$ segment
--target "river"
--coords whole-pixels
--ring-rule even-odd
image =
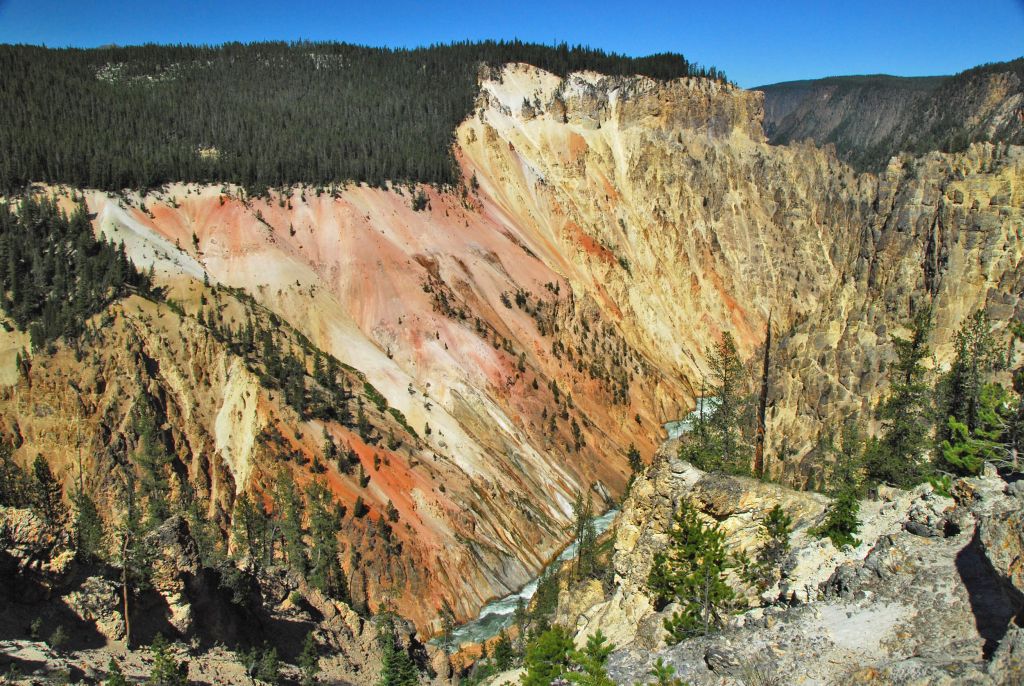
[[[527,605],[536,591],[540,574],[516,592],[485,605],[481,610],[477,618],[456,628],[452,635],[452,644],[456,646],[466,643],[477,643],[492,637],[513,623],[515,610],[520,599]],[[618,509],[612,509],[592,520],[598,535],[603,534],[609,527],[618,513]],[[544,571],[572,558],[576,551],[576,544],[574,540]]]

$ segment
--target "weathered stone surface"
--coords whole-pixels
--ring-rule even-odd
[[[98,631],[109,640],[120,640],[124,638],[125,630],[122,614],[120,590],[116,583],[101,577],[93,576],[85,579],[77,589],[63,596],[62,600],[80,619],[94,623]]]
[[[66,586],[75,571],[75,556],[66,539],[66,531],[59,527],[49,527],[34,510],[0,507],[0,577],[6,577],[5,588],[0,589],[0,593],[6,592],[15,602],[35,602],[43,599]]]
[[[987,515],[980,520],[978,531],[979,541],[987,558],[1000,578],[1004,580],[1010,592],[1014,592],[1024,602],[1024,511],[1017,509],[998,514]]]
[[[696,685],[757,683],[770,674],[775,683],[833,683],[842,674],[852,683],[930,684],[1014,684],[1020,665],[1020,631],[1014,624],[1024,606],[1013,585],[1019,556],[1021,501],[1006,493],[1005,482],[993,472],[954,483],[954,499],[941,496],[925,485],[908,492],[881,488],[878,499],[861,502],[861,545],[841,551],[805,533],[816,517],[799,518],[785,570],[781,598],[800,601],[797,607],[748,596],[755,603],[769,602],[730,619],[721,632],[668,647],[662,641],[661,614],[648,606],[630,616],[622,609],[639,607],[632,595],[644,596],[646,573],[634,575],[617,563],[631,560],[640,567],[660,542],[641,548],[639,540],[656,539],[665,523],[651,503],[673,502],[688,495],[701,512],[712,511],[734,546],[752,542],[732,520],[748,518],[750,502],[760,511],[781,494],[777,487],[749,481],[691,474],[692,467],[669,463],[656,465],[636,483],[639,502],[626,500],[621,517],[631,527],[623,549],[617,547],[616,586],[608,599],[579,616],[577,640],[597,627],[621,640],[610,661],[610,673],[621,684],[642,679],[657,657],[676,667],[680,676]],[[818,498],[796,494],[778,501],[821,515]],[[674,482],[667,475],[689,476]]]

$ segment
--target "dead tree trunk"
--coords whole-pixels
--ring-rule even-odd
[[[757,478],[763,478],[765,473],[764,450],[766,427],[766,411],[768,391],[768,383],[770,360],[771,334],[771,312],[769,315],[766,330],[766,337],[764,347],[763,365],[760,394],[757,418],[757,425],[755,442],[754,473]]]

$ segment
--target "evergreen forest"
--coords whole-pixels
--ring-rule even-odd
[[[54,49],[25,45],[0,45],[0,192],[9,193],[35,181],[112,190],[149,188],[176,181],[239,183],[257,194],[272,186],[358,181],[381,187],[387,181],[455,184],[458,179],[451,148],[455,127],[472,111],[481,67],[522,61],[558,74],[587,69],[611,75],[640,74],[661,80],[697,75],[725,81],[721,71],[697,66],[677,53],[634,58],[589,48],[489,41],[397,50],[332,43],[236,43],[219,46],[146,46],[87,49]]]
[[[27,196],[22,199],[18,213],[14,213],[9,203],[0,204],[0,304],[19,328],[30,333],[33,345],[39,346],[62,336],[73,337],[81,331],[87,319],[115,300],[131,292],[149,294],[152,290],[152,275],[139,271],[125,253],[124,247],[95,237],[84,203],[79,204],[69,216],[51,199],[37,199]]]

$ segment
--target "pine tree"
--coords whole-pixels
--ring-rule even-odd
[[[75,521],[76,555],[81,562],[88,563],[96,561],[102,557],[104,550],[104,526],[95,503],[85,490],[77,490],[73,497],[75,508]]]
[[[878,408],[878,415],[883,424],[882,434],[879,440],[871,443],[865,457],[865,464],[869,480],[901,487],[910,487],[921,481],[925,475],[922,457],[928,446],[930,388],[927,382],[927,371],[922,362],[930,353],[927,341],[932,327],[931,308],[922,308],[912,317],[910,338],[892,337],[898,360],[891,368],[889,393]]]
[[[156,552],[147,536],[138,502],[138,495],[134,480],[128,471],[125,485],[119,505],[123,508],[123,513],[115,533],[115,537],[118,543],[113,563],[121,568],[122,614],[125,625],[125,644],[130,647],[133,639],[131,617],[131,610],[134,595],[149,588]]]
[[[316,676],[320,671],[319,660],[319,656],[315,639],[312,632],[309,632],[304,640],[303,649],[299,656],[298,665],[302,672],[302,678],[301,682],[302,686],[310,686],[316,683]]]
[[[398,642],[395,634],[396,622],[394,614],[389,610],[385,610],[378,618],[378,638],[381,649],[381,675],[377,686],[415,686],[418,682],[418,673],[415,664],[407,652]]]
[[[949,371],[939,380],[936,390],[938,410],[938,442],[947,441],[953,438],[953,430],[949,423],[949,417],[966,426],[968,432],[973,432],[977,426],[983,391],[992,373],[1002,366],[1003,360],[996,340],[984,311],[980,310],[967,319],[956,334],[954,341],[956,356]]]
[[[939,470],[962,476],[978,474],[986,461],[1001,466],[1011,463],[1015,404],[1009,393],[991,380],[995,372],[1006,364],[984,312],[978,311],[964,323],[955,338],[956,356],[949,370],[935,386],[938,400],[937,423],[938,448],[934,463]]]
[[[683,639],[708,633],[722,624],[722,617],[735,595],[723,579],[727,568],[735,566],[725,549],[725,535],[716,524],[704,524],[695,511],[684,499],[674,515],[667,548],[657,552],[648,578],[648,587],[659,610],[672,602],[679,602],[682,608],[664,621],[669,643],[677,643]]]
[[[627,453],[627,459],[632,473],[636,474],[643,468],[643,464],[640,453],[633,443],[630,443]]]
[[[492,654],[496,668],[500,671],[504,671],[511,668],[515,658],[515,651],[511,640],[506,630],[502,628],[499,633],[498,639],[494,644]]]
[[[107,669],[107,677],[104,682],[104,686],[129,686],[128,682],[118,662],[112,657],[109,658]]]
[[[320,480],[313,480],[307,488],[307,503],[309,520],[310,548],[308,579],[311,585],[333,598],[348,601],[347,580],[339,559],[339,549],[337,534],[341,527],[341,519],[331,493]]]
[[[549,686],[554,681],[567,673],[573,648],[572,638],[564,628],[556,626],[545,631],[533,639],[527,646],[524,658],[524,666],[525,672],[522,678],[522,686]]]
[[[574,521],[574,539],[576,550],[572,571],[574,580],[587,579],[594,571],[596,566],[597,548],[597,536],[593,521],[592,501],[581,492],[578,492],[573,505]]]
[[[558,564],[547,567],[537,580],[537,586],[532,600],[531,621],[536,625],[535,629],[546,630],[558,606],[559,593]]]
[[[438,611],[438,615],[440,619],[442,628],[442,634],[441,638],[443,652],[449,656],[452,651],[452,640],[453,634],[456,624],[456,616],[454,611],[447,599],[443,599],[441,606]]]
[[[175,661],[169,644],[162,634],[157,634],[150,647],[152,662],[150,676],[147,682],[147,686],[186,686],[187,680],[184,673],[186,669],[185,663],[180,664]]]
[[[519,654],[523,653],[525,649],[527,630],[527,626],[529,622],[529,613],[521,595],[516,601],[516,606],[513,616],[513,620],[517,630],[516,650]]]
[[[680,457],[705,470],[719,470],[736,474],[748,474],[750,470],[750,447],[742,429],[751,402],[747,387],[748,379],[732,335],[726,331],[721,342],[708,352],[708,362],[711,372],[711,386],[706,391],[711,396],[699,398],[701,414],[690,436],[680,447]],[[703,410],[705,406],[710,406],[710,412],[705,416]]]
[[[781,564],[790,547],[789,539],[792,533],[792,519],[782,508],[780,504],[775,504],[771,510],[762,518],[758,532],[761,544],[756,554],[755,564],[752,569],[748,570],[747,579],[762,590],[766,589],[778,580]]]
[[[987,462],[1001,466],[1010,464],[1008,457],[1010,450],[1007,430],[1013,420],[1009,394],[999,384],[985,384],[981,390],[977,403],[972,412],[974,419],[974,429],[951,414],[947,421],[949,438],[941,443],[939,467],[958,475],[966,476],[980,473],[982,466]]]
[[[1020,456],[1024,448],[1024,360],[1022,363],[1012,371],[1012,387],[1017,397],[1015,402],[1011,400],[1011,404],[1008,410],[1007,433],[1007,460],[1009,469],[1017,473],[1021,470]],[[1011,343],[1024,344],[1024,324],[1015,321],[1011,326],[1012,337]]]
[[[614,645],[609,643],[607,638],[599,628],[595,633],[588,637],[585,648],[572,654],[571,659],[577,671],[573,671],[568,674],[568,680],[572,683],[582,686],[616,686],[614,681],[608,675],[605,667],[609,656],[614,649]]]
[[[307,563],[304,544],[302,539],[303,533],[302,523],[303,509],[302,500],[290,470],[281,467],[278,471],[274,492],[274,521],[283,541],[284,552],[288,565],[305,577]]]
[[[11,455],[12,451],[10,445],[6,443],[0,443],[0,505],[12,507],[23,507],[31,503],[32,497],[32,485],[27,475],[16,463]]]
[[[862,456],[868,454],[873,448],[864,449],[860,429],[855,422],[850,421],[844,425],[840,447],[831,446],[830,451],[834,456],[829,483],[829,490],[832,500],[825,513],[825,518],[821,525],[811,531],[813,535],[828,537],[837,548],[860,545],[855,535],[860,529],[859,511],[862,486],[860,473],[863,460]]]
[[[32,466],[33,481],[31,486],[32,492],[32,500],[48,527],[56,528],[62,525],[67,515],[67,509],[62,500],[63,491],[61,485],[54,476],[48,464],[41,455],[37,455]]]
[[[268,516],[261,503],[254,502],[244,491],[235,501],[234,512],[232,519],[232,535],[237,556],[248,560],[250,565],[257,570],[265,564],[269,562],[268,557],[270,547],[268,543],[269,531]]]
[[[140,485],[141,495],[145,498],[147,506],[147,526],[156,527],[170,516],[170,506],[168,495],[170,488],[167,472],[172,459],[165,451],[154,416],[148,407],[143,406],[142,410],[135,416],[134,427],[139,439],[138,449],[134,456],[141,472]]]
[[[259,656],[258,661],[255,667],[256,679],[272,686],[276,686],[281,683],[282,679],[281,672],[281,662],[275,647],[265,645]]]
[[[648,674],[654,677],[656,681],[652,682],[652,686],[688,686],[682,680],[675,676],[675,666],[666,663],[659,656]]]

